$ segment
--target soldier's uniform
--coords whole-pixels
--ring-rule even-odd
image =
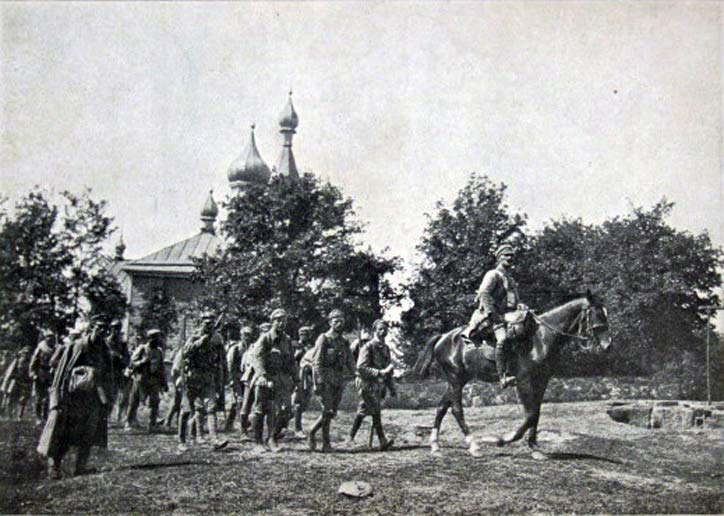
[[[293,344],[294,356],[298,372],[298,382],[292,395],[292,416],[294,419],[294,430],[298,437],[304,437],[303,431],[302,420],[303,413],[307,410],[310,398],[313,392],[313,370],[311,364],[302,364],[302,360],[307,353],[314,348],[312,338],[313,327],[309,326],[304,326],[299,329],[299,340]]]
[[[120,332],[121,322],[118,320],[113,320],[110,325],[111,332],[106,339],[106,345],[111,358],[111,388],[109,408],[109,413],[117,402],[117,422],[120,423],[124,414],[126,414],[130,398],[130,393],[133,383],[131,378],[125,374],[130,362],[130,355],[127,343],[123,340]]]
[[[183,376],[183,345],[175,353],[172,364],[171,373],[173,388],[173,397],[171,405],[164,419],[165,426],[170,427],[172,426],[174,417],[179,415],[183,398],[184,381]]]
[[[13,417],[16,413],[17,408],[17,418],[22,419],[25,409],[32,393],[32,384],[29,369],[31,357],[31,347],[23,347],[16,355],[15,359],[11,364],[5,379],[5,392],[8,417]]]
[[[515,383],[515,378],[507,376],[506,349],[508,339],[505,314],[516,310],[519,305],[519,297],[516,283],[506,266],[508,260],[513,256],[513,248],[506,244],[499,247],[495,253],[498,264],[495,269],[489,270],[485,275],[477,292],[476,299],[479,303],[479,307],[473,314],[467,327],[461,335],[469,338],[471,333],[477,329],[481,330],[492,327],[496,343],[496,365],[502,388]]]
[[[232,404],[225,422],[225,431],[231,431],[238,411],[240,415],[242,428],[246,428],[248,424],[242,414],[242,406],[244,398],[245,384],[242,380],[242,361],[243,357],[250,347],[250,340],[254,330],[248,326],[241,329],[240,339],[231,345],[227,351],[226,358],[226,362],[232,396],[233,397]]]
[[[133,384],[127,418],[130,426],[136,419],[136,413],[142,400],[148,400],[150,412],[148,428],[149,432],[155,429],[160,401],[160,393],[168,390],[163,357],[163,353],[160,343],[160,330],[154,329],[148,332],[149,341],[135,349],[131,358],[130,366],[133,372]]]
[[[43,338],[38,344],[30,361],[29,368],[29,374],[33,382],[32,388],[35,405],[36,424],[42,424],[47,417],[48,413],[49,389],[52,383],[52,377],[51,360],[55,352],[55,338],[52,331],[47,330],[43,332]]]
[[[278,450],[277,439],[279,433],[284,424],[289,420],[289,414],[291,407],[291,396],[296,380],[296,366],[290,340],[283,330],[283,326],[275,327],[273,322],[272,328],[267,332],[261,335],[248,352],[247,365],[255,371],[249,387],[254,390],[253,419],[252,423],[255,442],[259,445],[263,445],[263,424],[266,419],[269,435],[269,442],[273,451]],[[271,315],[272,321],[281,320],[286,321],[286,311],[277,308]]]
[[[349,343],[341,334],[341,325],[345,316],[341,311],[336,309],[331,311],[328,318],[333,328],[319,336],[315,345],[314,375],[315,379],[315,391],[319,396],[322,407],[322,414],[312,427],[309,434],[308,441],[310,449],[316,449],[315,434],[321,427],[323,443],[323,452],[331,452],[330,431],[331,421],[336,415],[343,393],[346,382],[355,375],[355,366]]]
[[[223,385],[225,365],[225,358],[223,352],[223,343],[211,326],[213,317],[209,314],[205,314],[202,318],[204,324],[185,344],[183,348],[184,378],[184,394],[178,432],[179,441],[184,444],[186,440],[188,421],[193,412],[197,427],[197,441],[201,441],[200,432],[203,420],[207,420],[210,437],[214,446],[219,447],[225,444],[217,441],[216,429],[216,412],[219,402],[219,385]]]
[[[385,333],[376,334],[372,339],[361,346],[358,357],[355,384],[360,400],[358,406],[357,414],[350,433],[350,438],[352,442],[362,422],[366,416],[371,416],[373,420],[373,427],[378,436],[380,444],[380,450],[384,451],[392,445],[394,441],[386,439],[381,420],[381,403],[386,390],[390,390],[391,394],[395,394],[392,377],[393,372],[390,351],[383,339]],[[379,320],[372,325],[375,330],[384,329],[386,334],[386,326],[383,321]]]

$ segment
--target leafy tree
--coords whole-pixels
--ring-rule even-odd
[[[250,185],[244,194],[230,198],[226,204],[228,216],[221,226],[227,245],[219,256],[207,258],[199,263],[199,277],[207,287],[203,302],[205,306],[227,313],[232,320],[266,321],[272,308],[283,307],[290,313],[293,325],[306,324],[322,325],[328,311],[335,307],[344,310],[352,325],[361,324],[367,325],[380,315],[381,305],[395,296],[385,276],[399,268],[397,260],[378,256],[368,250],[361,249],[357,238],[364,230],[354,219],[352,201],[343,197],[339,189],[306,173],[297,180],[276,177],[267,185]]]
[[[150,292],[145,293],[145,300],[140,310],[140,321],[136,326],[136,333],[144,338],[147,331],[155,328],[161,331],[163,336],[167,336],[171,333],[178,318],[178,312],[175,300],[162,288],[155,288]]]
[[[403,329],[406,337],[413,344],[405,348],[405,360],[408,364],[414,361],[417,348],[434,334],[451,329],[466,322],[475,307],[475,295],[484,274],[495,263],[494,250],[506,236],[525,227],[526,219],[525,215],[511,214],[505,199],[506,185],[493,183],[486,175],[472,174],[468,182],[450,206],[438,201],[434,216],[428,215],[428,223],[420,244],[417,248],[422,256],[422,260],[406,290],[413,306],[402,315]]]
[[[112,278],[100,279],[103,274],[101,244],[112,232],[111,219],[104,215],[105,202],[96,203],[90,197],[90,190],[78,196],[65,191],[61,196],[61,204],[54,203],[42,189],[37,188],[18,201],[13,212],[4,211],[0,219],[0,332],[5,343],[14,346],[36,343],[38,328],[49,327],[60,334],[73,324],[78,315],[91,309],[90,298],[104,298],[111,288],[119,289]]]
[[[696,355],[701,356],[701,338],[705,329],[705,322],[698,312],[699,305],[716,303],[718,300],[713,291],[722,281],[716,269],[721,266],[722,251],[713,247],[707,234],[693,235],[673,228],[665,221],[674,206],[664,199],[648,210],[637,208],[628,216],[611,218],[599,226],[585,225],[579,220],[564,219],[550,224],[532,239],[522,267],[526,272],[522,287],[539,293],[536,306],[542,309],[558,303],[563,296],[589,289],[604,295],[609,312],[613,339],[617,344],[618,351],[610,366],[622,372],[638,372],[651,373],[668,361],[680,359],[684,350],[696,350]]]

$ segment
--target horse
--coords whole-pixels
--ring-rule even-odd
[[[525,419],[516,430],[505,435],[488,437],[483,440],[501,446],[520,440],[529,431],[527,442],[534,458],[540,460],[548,457],[537,445],[537,430],[543,397],[549,381],[554,373],[556,362],[563,344],[573,339],[585,342],[590,350],[597,345],[604,351],[611,345],[606,308],[588,292],[584,295],[540,315],[533,315],[536,324],[533,330],[512,345],[511,370],[515,372],[518,398],[524,407]],[[460,335],[464,327],[460,326],[444,334],[430,338],[413,368],[420,379],[427,376],[433,360],[439,365],[447,380],[447,388],[438,405],[430,437],[431,453],[440,454],[438,436],[443,418],[450,407],[473,456],[481,456],[482,452],[465,421],[462,402],[463,387],[470,381],[476,379],[486,382],[498,382],[494,358],[494,348],[486,344],[479,346],[465,343]]]

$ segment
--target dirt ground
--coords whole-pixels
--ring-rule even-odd
[[[483,444],[484,457],[476,458],[468,454],[460,432],[450,414],[443,424],[441,456],[431,456],[427,441],[434,410],[386,410],[383,416],[389,436],[395,437],[396,447],[386,454],[366,449],[368,425],[366,421],[355,445],[341,441],[351,425],[353,413],[341,413],[333,425],[334,454],[311,453],[301,439],[283,439],[283,451],[276,454],[251,452],[251,443],[236,432],[229,435],[230,445],[218,453],[202,447],[178,454],[174,434],[125,433],[112,427],[108,452],[94,452],[90,464],[98,470],[86,476],[49,481],[43,463],[34,450],[40,432],[29,420],[21,422],[0,421],[2,448],[0,455],[0,513],[181,513],[222,512],[274,514],[406,514],[620,513],[724,513],[724,434],[718,429],[674,431],[647,430],[614,422],[606,415],[604,402],[545,404],[541,418],[539,442],[551,456],[545,461],[534,460],[524,443],[501,448]],[[517,405],[466,409],[467,420],[477,435],[499,434],[512,430],[521,418]],[[372,485],[373,497],[352,500],[336,493],[339,486],[345,480],[362,480]],[[316,414],[304,415],[308,424]]]

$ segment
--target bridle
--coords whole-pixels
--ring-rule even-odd
[[[603,323],[599,323],[593,324],[591,321],[591,315],[592,307],[590,303],[581,311],[581,313],[578,318],[577,326],[579,331],[575,334],[565,332],[553,326],[537,315],[531,312],[535,321],[561,336],[583,341],[590,341],[596,339],[595,331],[600,328],[605,328],[607,325]]]

